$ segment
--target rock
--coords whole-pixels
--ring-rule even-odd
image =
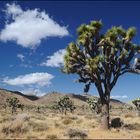
[[[111,127],[118,128],[116,127],[121,127],[123,123],[120,118],[115,118],[111,120]]]

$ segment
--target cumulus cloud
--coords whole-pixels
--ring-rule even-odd
[[[19,6],[21,5],[11,4],[7,4],[6,7],[6,13],[7,17],[11,17],[12,19],[7,22],[3,30],[1,31],[0,36],[0,40],[5,41],[14,41],[19,45],[20,45],[25,48],[29,48],[34,49],[41,43],[42,39],[44,39],[50,37],[63,37],[69,35],[69,33],[66,26],[62,26],[60,25],[55,21],[44,11],[40,11],[39,9],[35,9],[31,10],[31,9],[24,10]]]
[[[7,77],[3,79],[3,82],[10,85],[15,86],[19,86],[24,85],[22,86],[26,85],[30,86],[35,85],[40,87],[41,85],[41,87],[50,85],[51,84],[51,80],[55,77],[54,76],[48,73],[43,73],[44,72],[40,73],[32,73],[24,75],[21,75],[17,77],[13,78],[9,78]]]
[[[66,50],[64,49],[60,49],[62,50],[59,50],[52,55],[53,56],[48,56],[46,61],[42,63],[41,62],[41,66],[57,67],[59,67],[63,65],[64,63],[64,56],[66,52]]]
[[[24,57],[26,57],[22,54],[17,54],[17,57],[23,62],[24,61]]]
[[[119,96],[121,95],[117,95],[115,96],[111,96],[111,98],[116,99],[124,99],[128,98],[127,95]]]
[[[22,90],[20,92],[27,95],[31,95],[42,96],[46,94],[45,92],[40,89],[36,88],[30,88]]]

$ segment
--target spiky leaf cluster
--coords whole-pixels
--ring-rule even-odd
[[[77,29],[77,33],[78,37],[76,42],[72,42],[68,45],[66,51],[67,49],[66,54],[64,58],[65,62],[64,63],[64,67],[63,72],[70,74],[70,73],[74,74],[78,74],[80,78],[76,81],[85,83],[85,91],[87,92],[89,89],[91,83],[95,83],[95,84],[99,90],[100,87],[100,93],[105,91],[106,89],[107,91],[107,84],[110,91],[114,86],[119,76],[120,76],[126,73],[126,72],[130,72],[134,71],[132,67],[133,63],[133,59],[140,51],[140,47],[137,45],[132,43],[133,38],[136,34],[136,29],[135,27],[131,27],[127,30],[123,28],[120,26],[115,26],[107,30],[106,33],[102,34],[101,31],[103,24],[101,21],[92,21],[88,24],[83,24]]]
[[[19,102],[18,98],[14,97],[10,97],[6,99],[7,104],[9,107],[13,106],[17,106]]]
[[[71,99],[67,96],[64,96],[60,98],[56,105],[53,106],[55,110],[56,109],[60,111],[60,112],[64,112],[66,114],[67,111],[73,112],[76,108],[74,104]]]
[[[18,98],[14,97],[10,97],[6,99],[6,102],[9,108],[10,106],[12,110],[12,113],[16,112],[16,108],[17,109],[19,105],[19,101]]]

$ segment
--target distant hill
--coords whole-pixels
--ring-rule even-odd
[[[0,89],[0,104],[5,103],[5,102],[7,98],[12,96],[17,97],[20,101],[21,103],[26,104],[33,104],[33,101],[36,97],[38,100],[38,97],[31,96],[25,95],[17,91],[13,91],[2,89]]]
[[[18,91],[9,91],[15,94],[20,95],[27,98],[28,99],[32,100],[33,101],[39,99],[39,97],[34,95],[27,95],[22,93]]]
[[[43,96],[37,100],[35,101],[38,102],[40,104],[44,104],[48,105],[56,102],[60,99],[59,98],[65,95],[66,95],[71,98],[74,102],[74,104],[80,106],[84,104],[87,104],[87,102],[86,102],[88,98],[92,97],[92,95],[78,94],[68,93],[70,94],[64,94],[56,92],[51,92],[53,93],[49,93]],[[115,99],[110,99],[110,105],[118,107],[121,106],[125,105],[126,103],[120,101]],[[94,97],[98,98],[99,97],[93,96]]]
[[[69,94],[71,93],[67,94],[66,94],[55,92],[51,92],[53,93],[49,93],[44,96],[43,96],[35,102],[38,102],[40,104],[46,104],[47,105],[55,103],[59,100],[59,98],[65,95],[66,95],[71,98],[74,102],[74,104],[80,106],[87,103],[86,102],[87,97],[84,97],[83,95]]]
[[[32,95],[26,95],[18,91],[13,91],[2,89],[0,89],[0,104],[5,102],[7,97],[13,96],[17,97],[20,101],[21,103],[26,104],[36,104],[49,105],[55,103],[59,100],[59,98],[65,95],[69,96],[74,102],[75,105],[80,106],[85,105],[88,103],[86,102],[89,97],[92,97],[92,95],[78,94],[71,93],[67,94],[60,93],[56,92],[52,92],[45,95],[41,97],[39,97]],[[127,103],[124,103],[120,101],[115,99],[111,99],[110,102],[110,103],[112,106],[116,106],[117,107],[122,106]],[[97,96],[96,98],[98,98]]]

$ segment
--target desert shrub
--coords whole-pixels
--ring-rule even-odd
[[[55,120],[54,125],[55,127],[59,127],[61,125],[56,121]]]
[[[47,139],[54,140],[52,139],[57,139],[58,138],[57,135],[53,134],[51,134],[47,136]]]
[[[120,118],[115,118],[111,120],[111,127],[118,128],[116,127],[121,127],[123,123]]]
[[[9,121],[9,116],[5,116],[0,119],[0,123],[6,123],[4,122]]]
[[[91,115],[85,115],[84,117],[85,119],[92,120],[93,118],[93,116]]]
[[[65,125],[68,125],[72,123],[72,120],[67,118],[68,119],[66,119],[61,122]]]
[[[130,111],[133,110],[133,107],[130,105],[125,104],[124,106],[124,110],[125,109]]]
[[[85,138],[87,137],[87,134],[84,132],[80,130],[76,129],[69,129],[68,132],[68,136],[71,138],[75,138],[75,137],[84,139]]]
[[[25,122],[25,121],[29,121],[30,119],[29,115],[25,113],[20,114],[16,115],[15,119],[17,120],[21,120]]]
[[[83,121],[83,119],[80,119],[76,121],[77,124],[81,124]]]
[[[24,105],[24,108],[28,111],[30,111],[34,109],[34,106],[32,105]]]
[[[127,113],[127,115],[126,113],[124,117],[127,118],[133,118],[135,116],[130,113]]]
[[[2,130],[1,128],[2,133],[6,133],[4,134],[8,135],[6,134],[17,133],[15,134],[24,133],[28,131],[27,123],[26,125],[23,121],[15,120],[16,121],[8,122],[7,122],[2,125]]]
[[[4,109],[6,112],[7,106],[7,104],[5,103],[1,105],[2,109]]]
[[[28,134],[27,139],[40,139],[36,136],[29,135]]]
[[[41,106],[37,106],[36,109],[37,112],[40,113]]]
[[[124,126],[122,126],[126,129],[131,130],[140,130],[140,124],[136,123],[132,124],[124,124]]]
[[[72,120],[77,120],[78,118],[78,116],[69,116],[68,118]]]
[[[97,113],[97,114],[101,113],[101,103],[100,99],[93,98],[89,98],[87,101],[88,104],[90,109],[92,110],[90,111]]]
[[[41,110],[45,109],[45,106],[39,105],[35,106],[34,107],[37,113],[41,113]],[[43,112],[42,111],[42,113],[43,113]]]
[[[140,118],[140,98],[138,98],[132,101],[132,102],[136,107],[138,111],[138,115]]]
[[[37,123],[32,121],[28,123],[30,124],[28,125],[32,126],[34,132],[35,131],[44,131],[48,130],[48,125],[45,123]]]
[[[57,111],[61,112],[61,110],[58,104],[59,103],[57,103],[53,104],[51,107],[50,105],[50,109],[54,110],[56,113]]]

